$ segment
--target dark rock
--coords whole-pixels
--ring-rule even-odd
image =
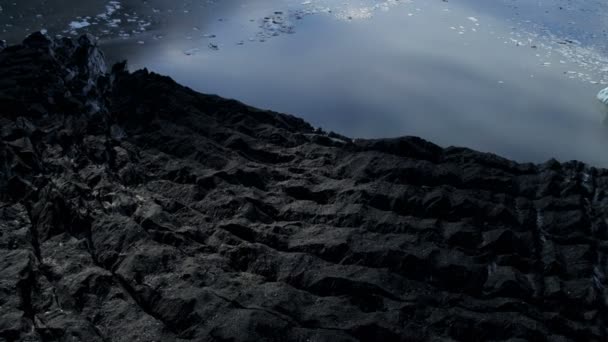
[[[108,69],[93,37],[53,40],[41,34],[32,34],[20,45],[0,50],[0,340],[61,341],[214,341],[605,341],[607,337],[606,278],[608,247],[608,172],[577,163],[519,164],[500,157],[463,148],[443,148],[418,138],[358,140],[314,129],[300,118],[252,108],[236,101],[200,94],[147,70],[128,73],[125,62]]]
[[[40,32],[35,32],[30,35],[23,41],[23,45],[26,47],[31,48],[51,48],[53,45],[53,41],[49,37],[45,35]]]

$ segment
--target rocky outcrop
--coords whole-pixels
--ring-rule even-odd
[[[579,163],[520,164],[492,155],[461,148],[442,148],[418,138],[355,141],[335,134],[327,134],[294,117],[252,108],[236,101],[200,94],[146,70],[128,73],[122,63],[107,71],[101,54],[90,37],[54,41],[35,33],[21,45],[6,47],[0,54],[0,341],[504,341],[606,341],[606,283],[608,172]]]

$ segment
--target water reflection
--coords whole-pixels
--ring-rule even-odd
[[[313,17],[300,24],[296,37],[278,37],[263,44],[252,44],[244,48],[226,43],[218,53],[203,50],[195,56],[186,56],[181,52],[189,47],[188,43],[176,41],[171,44],[160,44],[156,54],[137,55],[132,61],[134,69],[146,65],[160,72],[174,75],[178,80],[199,90],[236,98],[255,105],[301,115],[314,124],[352,136],[371,137],[419,135],[444,145],[462,145],[497,153],[521,160],[542,161],[554,156],[563,159],[581,159],[606,166],[608,159],[603,151],[604,133],[595,97],[597,86],[567,79],[563,74],[576,66],[560,63],[558,56],[548,57],[542,62],[536,57],[537,49],[513,47],[494,37],[507,30],[498,20],[480,19],[481,27],[491,25],[494,35],[485,30],[471,31],[474,22],[464,23],[471,26],[463,35],[448,28],[462,23],[454,18],[467,18],[468,11],[446,15],[428,8],[425,13],[409,17],[398,11],[378,14],[376,20],[345,22],[338,22],[327,17]],[[217,25],[209,25],[210,31],[237,36],[239,31],[222,32]],[[234,18],[247,15],[247,11],[232,13]]]

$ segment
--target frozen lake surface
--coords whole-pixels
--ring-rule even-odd
[[[495,153],[521,161],[541,162],[553,157],[563,161],[575,159],[606,167],[608,163],[608,126],[603,124],[605,111],[596,99],[597,92],[608,85],[608,40],[606,36],[608,3],[592,0],[555,1],[509,0],[391,1],[277,0],[239,1],[235,0],[197,1],[126,0],[122,1],[25,0],[20,2],[0,1],[1,38],[15,43],[29,32],[43,29],[51,35],[71,36],[89,32],[98,36],[110,60],[128,59],[132,70],[144,67],[171,77],[199,91],[235,98],[252,105],[297,115],[317,126],[353,137],[381,137],[416,135],[445,146],[458,145]]]

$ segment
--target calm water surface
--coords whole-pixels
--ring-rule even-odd
[[[200,91],[235,98],[252,105],[298,115],[315,125],[353,137],[379,137],[418,135],[444,146],[459,145],[499,154],[521,161],[541,162],[553,157],[562,160],[578,159],[601,166],[608,166],[608,126],[604,125],[605,110],[595,100],[596,93],[608,84],[608,40],[605,32],[608,27],[608,5],[596,0],[575,1],[504,0],[396,1],[271,0],[179,1],[118,1],[28,0],[19,2],[1,1],[0,23],[3,27],[2,38],[14,43],[33,30],[45,29],[49,34],[69,36],[89,32],[98,36],[110,60],[128,59],[132,69],[147,67]]]

